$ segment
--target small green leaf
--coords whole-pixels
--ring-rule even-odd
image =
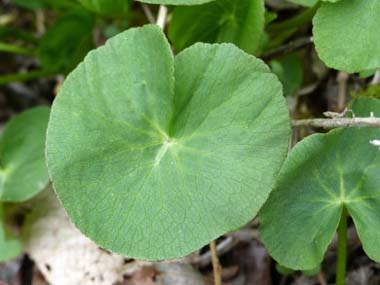
[[[43,66],[48,69],[53,71],[66,73],[72,70],[84,57],[93,46],[92,33],[94,22],[92,15],[85,10],[83,11],[78,10],[66,14],[60,18],[58,20],[42,37],[38,51],[38,55]]]
[[[154,4],[173,5],[196,5],[203,4],[209,2],[214,1],[216,0],[137,0],[137,1]]]
[[[369,257],[376,261],[380,260],[380,178],[379,174],[380,162],[380,149],[369,142],[380,138],[380,130],[368,128],[346,128],[333,130],[327,134],[321,134],[311,135],[296,145],[283,165],[276,188],[270,196],[261,213],[261,237],[269,252],[277,261],[286,266],[295,269],[310,269],[317,266],[322,260],[326,250],[336,231],[343,206],[347,208],[354,221],[357,230],[365,251]],[[375,99],[361,99],[353,104],[352,108],[357,116],[369,116],[372,110],[376,116],[380,116],[380,101]]]
[[[131,29],[113,38],[104,46],[90,53],[80,65],[69,75],[54,103],[47,136],[47,160],[54,187],[70,217],[79,229],[104,248],[135,258],[155,260],[183,256],[201,247],[221,235],[245,224],[254,217],[268,196],[287,150],[289,134],[289,118],[280,83],[263,62],[247,54],[230,44],[197,44],[181,52],[174,60],[170,47],[161,30],[155,24]]]
[[[283,91],[285,96],[289,96],[292,95],[301,87],[303,79],[303,70],[302,63],[297,55],[293,54],[282,57],[277,60],[273,60],[269,63],[272,70],[279,78],[283,86]]]
[[[219,0],[204,5],[188,7],[177,7],[174,9],[173,16],[169,29],[169,37],[175,48],[179,51],[197,42],[206,42],[210,43],[219,42],[228,42],[233,43],[247,52],[252,53],[258,49],[264,32],[265,16],[264,0],[258,0],[254,1],[248,0]]]
[[[380,1],[376,0],[351,0],[347,1],[340,1],[337,3],[323,3],[313,20],[313,30],[315,45],[318,53],[320,57],[329,67],[350,72],[357,72],[370,69],[375,69],[380,67],[380,34],[379,30],[380,8]]]
[[[114,17],[120,17],[124,16],[128,13],[130,4],[130,0],[112,0],[114,1],[106,0],[79,0],[82,5],[88,9],[92,11],[100,14],[105,16]]]
[[[16,257],[20,254],[22,250],[21,243],[8,231],[7,231],[3,222],[3,206],[4,205],[0,204],[0,262],[6,261],[12,259]]]
[[[18,202],[26,200],[32,197],[45,187],[49,180],[44,157],[45,137],[49,114],[49,109],[46,107],[37,107],[21,114],[12,119],[6,126],[0,139],[0,201]]]

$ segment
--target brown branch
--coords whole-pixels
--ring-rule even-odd
[[[222,270],[217,253],[215,240],[210,243],[210,246],[211,256],[213,269],[214,277],[214,285],[222,285]]]
[[[292,120],[292,127],[296,128],[303,127],[309,127],[329,129],[345,127],[365,127],[380,128],[380,118],[375,117],[371,116],[372,117],[361,117],[347,118],[343,118],[321,119],[323,118],[316,119],[312,119]]]
[[[300,38],[290,42],[284,45],[274,49],[268,51],[267,53],[263,54],[261,58],[264,60],[268,60],[276,57],[280,57],[284,55],[288,54],[303,48],[304,47],[312,43],[314,38],[310,37],[303,37],[305,38]]]

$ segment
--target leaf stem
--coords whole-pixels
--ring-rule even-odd
[[[160,5],[157,18],[156,23],[162,30],[164,30],[166,22],[166,18],[168,10],[166,6],[164,5]]]
[[[29,56],[34,56],[35,54],[36,53],[32,50],[26,48],[11,44],[4,43],[0,42],[0,52],[6,52],[11,53],[24,55]]]
[[[303,37],[287,43],[279,47],[270,50],[260,57],[264,60],[268,60],[276,57],[280,57],[285,55],[296,51],[312,43],[313,43],[313,37],[307,36],[309,37]]]
[[[292,127],[298,128],[301,127],[309,127],[329,129],[345,127],[367,127],[380,128],[380,118],[370,116],[372,117],[365,117],[343,118],[338,118],[326,119],[322,118],[312,119],[292,120]]]
[[[43,77],[51,75],[55,74],[54,73],[50,71],[41,69],[42,70],[37,70],[24,73],[7,74],[7,75],[0,76],[0,86],[8,84],[14,82],[22,82],[32,80]]]
[[[217,253],[215,241],[211,241],[210,245],[211,257],[212,264],[213,268],[214,278],[214,285],[222,285],[221,268],[221,267]]]
[[[345,206],[343,206],[343,207],[339,224],[338,229],[338,249],[337,256],[336,277],[336,285],[345,285],[346,266],[347,262],[347,210]]]
[[[142,4],[142,8],[145,15],[149,22],[153,24],[155,23],[155,20],[152,12],[150,8],[147,4],[143,3]]]

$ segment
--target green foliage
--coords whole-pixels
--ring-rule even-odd
[[[287,0],[290,2],[304,6],[311,7],[315,5],[318,1],[319,0]]]
[[[154,4],[173,5],[196,5],[203,4],[208,2],[215,1],[215,0],[137,0],[137,1]],[[217,0],[218,1],[220,0]]]
[[[351,92],[350,95],[350,96],[354,98],[367,97],[371,97],[375,98],[380,99],[380,85],[370,85],[366,88],[360,89],[355,92]]]
[[[310,269],[317,266],[322,260],[325,252],[337,229],[343,207],[347,208],[354,222],[364,249],[368,256],[377,262],[380,258],[380,219],[380,178],[378,174],[380,165],[380,149],[369,142],[380,138],[380,130],[367,128],[346,128],[334,130],[326,134],[311,135],[296,145],[282,167],[276,188],[270,196],[261,213],[261,237],[269,252],[277,261],[286,266],[295,269]],[[380,115],[380,101],[375,99],[361,99],[353,104],[352,108],[357,116],[368,116],[372,110],[378,118]]]
[[[0,201],[17,202],[24,201],[32,197],[45,187],[49,180],[46,167],[44,154],[45,140],[45,135],[49,114],[49,109],[45,107],[38,107],[20,114],[11,120],[5,127],[0,140]]]
[[[46,5],[46,0],[12,0],[12,2],[19,6],[24,7],[22,8],[33,9],[37,9],[44,8]]]
[[[56,8],[58,9],[75,7],[75,4],[74,0],[11,0],[12,2],[21,7],[32,10],[46,8]]]
[[[231,44],[197,44],[183,51],[174,58],[162,31],[157,26],[149,25],[136,29],[131,29],[113,38],[104,46],[91,53],[68,77],[54,103],[47,136],[47,157],[49,170],[57,193],[72,220],[81,231],[105,248],[131,257],[154,260],[183,256],[199,248],[221,235],[242,226],[254,217],[271,191],[277,173],[287,151],[289,132],[289,118],[280,83],[263,62],[243,52]]]
[[[3,220],[3,206],[0,202],[0,262],[2,262],[13,258],[18,256],[21,252],[21,245],[19,241],[13,237],[13,236],[10,232],[6,230]]]
[[[314,268],[307,270],[303,270],[302,273],[306,276],[314,276],[318,274],[320,271],[321,273],[321,266],[320,264]]]
[[[277,60],[273,60],[269,63],[272,70],[279,78],[283,86],[283,91],[285,96],[289,96],[294,94],[298,90],[302,84],[303,80],[303,70],[302,63],[297,55],[291,54],[281,58]]]
[[[263,35],[265,19],[265,15],[264,0],[253,1],[249,0],[218,0],[207,4],[197,6],[185,7],[177,7],[174,9],[173,16],[169,29],[169,37],[175,48],[179,51],[197,42],[206,42],[210,43],[221,42],[228,42],[233,43],[247,52],[252,53],[258,49]]]
[[[112,0],[114,1],[106,0],[79,0],[79,1],[83,6],[92,11],[105,16],[114,17],[122,17],[128,14],[130,4],[130,0]]]
[[[281,265],[282,264],[276,263],[275,267],[277,272],[283,275],[291,275],[295,273],[295,270],[291,269]]]
[[[56,72],[61,72],[66,73],[72,70],[84,57],[93,46],[92,35],[92,31],[94,23],[94,19],[92,15],[80,10],[74,10],[62,16],[58,20],[44,35],[40,42],[38,54],[42,64],[46,69]]]
[[[379,30],[380,8],[380,1],[376,0],[352,0],[348,1],[340,1],[337,3],[324,3],[318,11],[313,21],[314,26],[313,30],[315,45],[318,53],[320,57],[329,67],[350,72],[357,72],[380,67],[380,34]]]

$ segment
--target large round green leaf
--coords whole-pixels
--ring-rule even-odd
[[[219,42],[228,42],[236,44],[239,47],[250,53],[255,52],[261,43],[264,29],[265,17],[264,19],[265,9],[263,0],[218,0],[204,5],[188,7],[176,7],[173,13],[173,17],[169,29],[169,37],[174,46],[177,50],[181,50],[197,42],[206,42],[210,43]]]
[[[45,160],[44,150],[45,146],[45,136],[49,114],[49,108],[45,107],[37,107],[21,114],[12,119],[6,126],[0,139],[0,201],[5,201],[14,202],[27,200],[36,194],[44,188],[49,181]]]
[[[356,72],[380,67],[380,34],[379,30],[380,14],[380,1],[376,0],[351,0],[347,1],[340,1],[337,3],[323,3],[313,20],[313,30],[315,45],[320,58],[330,67],[349,72]]]
[[[380,165],[380,149],[369,142],[380,138],[380,130],[365,128],[347,128],[332,131],[327,134],[318,134],[310,136],[297,144],[283,165],[276,189],[272,192],[260,215],[261,221],[261,238],[272,256],[281,264],[294,269],[310,269],[316,266],[322,261],[324,254],[336,231],[340,218],[343,205],[347,208],[353,219],[364,248],[369,257],[376,261],[380,260],[380,177],[379,173]],[[358,116],[369,116],[371,110],[380,117],[380,101],[375,99],[363,99],[352,106]]]
[[[275,177],[286,154],[289,131],[288,112],[282,95],[280,83],[263,62],[243,52],[231,44],[214,45],[197,44],[179,54],[174,60],[168,43],[160,29],[153,24],[142,28],[132,29],[113,38],[104,46],[89,54],[84,61],[67,79],[54,103],[47,134],[47,154],[49,170],[57,193],[72,220],[81,231],[107,249],[133,257],[153,260],[183,256],[199,248],[218,236],[242,226],[254,217],[272,189]]]
[[[81,4],[90,10],[105,16],[116,17],[120,17],[124,16],[128,13],[131,0],[111,0],[113,1],[107,0],[79,0]]]

